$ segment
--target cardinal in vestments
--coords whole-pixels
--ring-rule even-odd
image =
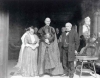
[[[60,62],[60,54],[57,41],[56,33],[54,28],[50,26],[50,22],[51,22],[50,18],[46,18],[45,20],[45,24],[47,24],[43,27],[39,29],[41,30],[38,31],[40,39],[39,53],[38,62],[39,75],[42,76],[45,74],[49,74],[50,76],[53,75],[59,75],[63,74],[63,70],[62,65]]]

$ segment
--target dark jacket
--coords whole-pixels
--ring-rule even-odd
[[[46,37],[45,36],[48,32],[51,36],[49,39],[50,43],[54,41],[55,37],[55,29],[53,27],[49,26],[45,26],[41,28],[38,32],[40,38],[42,42],[45,42]]]
[[[77,51],[79,46],[80,40],[79,42],[79,37],[76,31],[72,30],[69,32],[68,41],[68,50],[65,50],[65,46],[64,48],[65,44],[66,33],[65,31],[62,35],[62,47],[63,51],[68,53],[68,61],[74,61],[75,59],[75,49]]]

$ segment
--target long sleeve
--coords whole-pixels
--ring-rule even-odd
[[[39,44],[40,39],[39,38],[36,34],[35,37],[36,35],[36,42]]]
[[[50,43],[54,41],[55,37],[55,34],[53,34],[49,39],[49,41]]]
[[[55,30],[54,28],[51,28],[52,35],[51,36],[49,39],[49,41],[50,43],[54,41],[55,39],[55,33],[56,35]]]
[[[24,38],[24,42],[25,46],[29,44],[28,36],[26,35]]]
[[[62,42],[62,33],[59,38],[59,42]]]
[[[41,28],[38,32],[39,37],[41,41],[44,41],[45,39],[43,35],[44,35],[43,32],[43,28]]]

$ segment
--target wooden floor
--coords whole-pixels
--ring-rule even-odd
[[[32,77],[23,77],[19,75],[17,76],[13,76],[12,73],[16,71],[13,67],[15,66],[17,62],[15,60],[11,60],[9,61],[8,62],[8,78],[34,78]],[[70,78],[66,76],[61,77],[63,76],[55,76],[51,77],[47,75],[42,76],[44,77],[38,77],[40,76],[33,77],[36,78]],[[80,78],[95,78],[95,75],[93,74],[89,74],[83,73],[82,77]],[[76,74],[74,74],[74,78],[79,78],[79,72],[76,72]],[[97,78],[100,78],[100,75],[99,74],[95,74],[97,75]]]

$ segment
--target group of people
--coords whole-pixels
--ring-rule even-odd
[[[19,53],[19,57],[17,65],[15,66],[17,69],[18,70],[14,73],[16,74],[20,74],[23,76],[32,76],[32,77],[36,76],[40,76],[40,77],[46,74],[52,76],[59,76],[57,75],[64,76],[68,76],[71,78],[73,78],[74,74],[75,66],[74,61],[75,63],[75,56],[77,55],[86,56],[90,56],[97,55],[99,58],[100,61],[100,52],[99,54],[100,48],[100,33],[98,33],[98,38],[96,39],[94,34],[93,37],[90,37],[90,30],[89,26],[90,24],[90,20],[88,16],[85,20],[85,24],[83,26],[84,30],[83,31],[83,35],[80,36],[80,39],[76,31],[72,29],[72,24],[68,22],[64,25],[66,26],[61,28],[62,33],[60,34],[59,35],[59,30],[58,28],[54,29],[51,25],[50,27],[51,20],[50,18],[46,18],[44,22],[45,24],[45,26],[44,26],[38,30],[37,28],[32,26],[27,28],[26,31],[21,38],[22,43],[21,48]],[[88,22],[87,20],[88,18]]]
[[[75,56],[75,52],[77,52],[79,45],[79,38],[77,32],[74,30],[72,30],[72,24],[68,22],[68,23],[65,24],[65,27],[62,28],[63,33],[60,36],[58,41],[57,36],[57,34],[55,30],[51,25],[50,27],[51,20],[50,18],[46,18],[44,22],[45,22],[45,26],[44,26],[41,28],[39,30],[36,35],[35,30],[36,29],[32,26],[27,28],[26,31],[21,38],[22,42],[21,48],[20,50],[18,62],[16,66],[15,67],[19,69],[16,72],[16,74],[21,74],[23,76],[42,76],[46,74],[50,75],[51,76],[58,76],[56,75],[65,76],[70,76],[68,77],[73,78],[74,74],[74,66]]]

